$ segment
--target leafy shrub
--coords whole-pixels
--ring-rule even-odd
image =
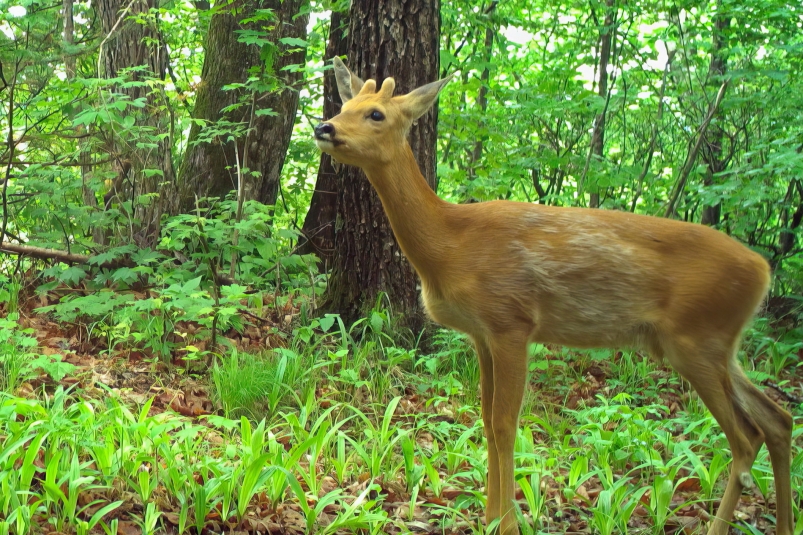
[[[73,365],[62,361],[62,357],[58,355],[41,355],[34,352],[33,348],[37,347],[38,343],[31,328],[21,329],[17,322],[20,317],[15,313],[6,318],[0,318],[0,391],[12,394],[25,381],[36,375],[37,371],[41,369],[50,375],[57,382],[74,369]]]
[[[165,360],[186,342],[176,333],[177,322],[193,322],[200,327],[196,336],[207,337],[214,333],[244,328],[240,313],[247,305],[247,287],[237,284],[220,285],[220,276],[236,274],[238,281],[259,289],[312,295],[321,289],[310,283],[310,269],[315,257],[284,254],[296,234],[285,230],[278,231],[275,238],[270,235],[270,208],[255,202],[245,204],[243,219],[238,221],[234,218],[235,201],[223,201],[214,206],[208,217],[180,215],[166,221],[159,251],[122,247],[92,258],[98,265],[128,253],[134,266],[101,271],[90,281],[87,266],[56,265],[44,271],[53,281],[41,286],[39,291],[47,291],[61,284],[75,285],[82,282],[95,292],[84,294],[67,294],[57,304],[40,308],[38,312],[52,312],[59,321],[91,324],[90,332],[104,334],[108,339],[110,348],[120,343],[136,345]],[[143,286],[148,288],[147,293],[137,292]],[[187,260],[177,265],[176,258]]]

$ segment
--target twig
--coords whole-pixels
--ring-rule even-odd
[[[255,92],[251,91],[251,102],[249,122],[243,145],[243,162],[241,167],[237,143],[237,139],[233,139],[236,168],[238,180],[237,187],[237,208],[235,220],[235,225],[239,224],[242,220],[245,191],[245,181],[244,170],[248,170],[249,161],[248,160],[250,140],[250,136],[254,128],[255,114]],[[232,239],[232,251],[230,271],[229,276],[233,279],[235,278],[238,259],[239,228],[235,226]]]
[[[266,323],[271,323],[271,320],[263,318],[255,314],[248,311],[248,310],[242,309],[244,310],[240,310],[240,312],[252,318],[260,321]]]
[[[638,201],[643,191],[643,183],[649,171],[652,162],[655,145],[658,137],[659,127],[662,121],[667,78],[671,63],[676,53],[676,50],[669,51],[667,61],[664,69],[659,97],[657,116],[652,126],[650,140],[644,164],[641,172],[637,180],[637,185],[630,211],[635,212]]]
[[[781,388],[778,384],[767,379],[768,380],[763,381],[761,385],[767,386],[774,389],[783,397],[788,401],[792,403],[799,404],[803,404],[803,397],[800,397],[787,392]]]
[[[98,76],[102,76],[101,65],[103,57],[102,51],[103,47],[110,38],[114,33],[125,18],[133,5],[137,0],[131,0],[125,8],[120,14],[117,20],[109,32],[104,38],[101,42],[98,48],[98,53],[97,70]]]
[[[218,271],[216,262],[210,253],[210,249],[207,241],[202,217],[200,211],[199,200],[196,194],[195,202],[197,217],[197,225],[199,232],[199,242],[208,260],[208,264],[212,274],[213,283],[214,314],[211,329],[211,339],[210,344],[213,349],[217,349],[217,327],[219,316],[218,314],[220,306],[220,294],[218,284]],[[212,362],[212,355],[206,362],[207,367],[211,366]]]
[[[182,103],[187,110],[187,111],[191,113],[191,108],[187,100],[186,95],[179,85],[179,81],[173,70],[171,63],[167,60],[166,65],[167,71],[179,96]]]
[[[682,170],[666,209],[664,217],[669,217],[675,212],[676,204],[685,186],[687,180],[703,142],[709,125],[723,98],[730,79],[726,79],[721,86],[714,101],[709,108],[706,118],[700,126],[697,139],[690,153]]]

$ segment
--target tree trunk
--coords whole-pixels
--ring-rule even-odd
[[[315,187],[308,212],[302,228],[302,232],[305,240],[298,248],[299,254],[316,254],[322,262],[321,270],[326,272],[331,264],[334,252],[335,221],[337,212],[337,171],[330,155],[322,153]],[[347,31],[348,27],[348,16],[341,12],[333,11],[330,23],[329,37],[324,59],[329,60],[334,57],[346,55],[348,51]],[[323,92],[324,98],[323,111],[324,117],[330,118],[339,113],[342,104],[337,89],[333,70],[325,71]]]
[[[424,326],[425,319],[418,295],[417,276],[401,252],[376,194],[362,172],[357,167],[343,166],[337,171],[338,195],[337,220],[335,231],[335,251],[325,307],[328,311],[340,313],[347,321],[355,321],[374,305],[381,291],[386,294],[391,311],[402,316],[405,324],[417,333]],[[439,77],[439,33],[440,29],[439,0],[389,0],[383,3],[372,0],[353,0],[351,5],[348,50],[349,68],[364,79],[373,78],[380,81],[389,76],[397,78],[397,94],[404,94]],[[411,130],[410,141],[423,175],[433,189],[436,183],[435,166],[437,109],[418,119]]]
[[[718,86],[727,73],[727,59],[723,49],[727,46],[726,32],[730,25],[731,16],[723,12],[723,5],[719,0],[714,18],[714,27],[712,42],[711,58],[708,77],[709,85]],[[716,175],[724,170],[727,164],[722,154],[724,133],[715,116],[713,127],[708,130],[702,155],[707,166],[707,170],[704,177],[704,187],[709,188],[720,180]],[[701,223],[705,225],[718,225],[721,217],[721,201],[711,205],[707,205],[703,207]]]
[[[608,91],[608,83],[609,79],[608,66],[610,61],[612,44],[614,32],[614,0],[606,0],[605,7],[604,27],[601,32],[600,41],[600,49],[598,95],[606,101],[605,108],[595,118],[590,150],[590,155],[601,160],[604,156],[604,140],[606,121],[607,102],[609,98]],[[598,208],[600,203],[599,186],[594,182],[591,188],[589,206],[593,208]]]
[[[115,198],[131,201],[133,206],[132,239],[142,246],[152,245],[158,238],[162,213],[173,213],[175,204],[175,184],[171,153],[172,142],[169,136],[162,136],[151,142],[156,136],[171,131],[168,113],[169,103],[159,90],[150,90],[145,86],[114,89],[118,92],[126,94],[133,100],[146,97],[146,106],[142,112],[136,114],[135,128],[151,137],[148,148],[134,148],[134,143],[121,143],[119,132],[108,132],[107,143],[118,156],[115,166],[118,175],[111,190],[107,195],[107,204]],[[146,65],[146,71],[130,75],[136,79],[151,77],[164,79],[168,60],[166,49],[153,19],[148,19],[149,11],[158,7],[158,0],[138,0],[129,6],[121,0],[99,0],[95,4],[106,41],[100,52],[101,77],[112,78],[119,76],[123,69]],[[130,19],[138,14],[151,22],[142,24]]]
[[[780,218],[781,229],[778,241],[778,245],[770,261],[773,270],[777,270],[780,266],[782,261],[790,254],[794,248],[796,241],[796,232],[803,222],[803,184],[797,179],[793,179],[790,183],[783,201],[783,205]],[[794,203],[795,192],[799,198],[795,212],[790,215],[790,210]]]
[[[498,4],[498,0],[494,0],[485,10],[485,14],[487,18],[484,38],[483,61],[486,63],[480,76],[481,85],[478,91],[476,102],[480,109],[482,116],[478,130],[480,133],[469,156],[468,174],[467,178],[473,181],[476,177],[476,168],[483,152],[484,136],[483,132],[485,128],[484,122],[487,109],[487,95],[489,87],[490,71],[488,64],[492,61],[493,44],[495,35],[495,31],[493,27],[492,15]]]
[[[309,14],[298,15],[305,0],[237,0],[212,16],[206,38],[202,81],[198,90],[194,118],[203,120],[212,128],[220,119],[245,127],[252,124],[252,131],[236,136],[236,144],[225,135],[216,135],[210,140],[199,141],[199,136],[206,137],[203,126],[196,123],[191,128],[188,147],[180,171],[179,191],[181,212],[189,212],[194,206],[196,197],[221,197],[237,187],[237,167],[246,165],[252,173],[244,174],[245,200],[257,200],[266,204],[275,204],[277,197],[280,177],[298,107],[298,89],[302,70],[281,70],[289,65],[304,63],[305,51],[296,45],[280,45],[280,38],[304,39]],[[276,60],[266,69],[262,46],[238,42],[242,30],[267,32],[267,38],[279,47]],[[248,89],[222,90],[225,85],[245,82],[253,75],[264,76],[278,84],[278,88],[265,93],[253,93]],[[240,22],[265,9],[273,10],[276,20]],[[253,108],[273,110],[269,115],[252,115]],[[221,110],[242,101],[246,103],[226,113]]]
[[[64,57],[65,71],[67,79],[71,80],[75,77],[76,63],[76,57],[71,49],[74,44],[74,30],[73,7],[73,0],[63,0],[62,4],[63,26],[63,41],[65,45],[65,53]]]

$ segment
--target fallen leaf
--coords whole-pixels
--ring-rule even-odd
[[[702,489],[698,478],[692,477],[688,477],[677,485],[676,490],[680,492],[698,492]]]
[[[117,535],[142,535],[142,530],[136,523],[128,521],[119,521],[117,531]]]
[[[462,495],[471,495],[468,491],[463,489],[449,488],[445,488],[441,493],[442,497],[447,500],[453,500],[458,497]]]

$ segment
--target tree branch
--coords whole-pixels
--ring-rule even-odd
[[[94,257],[85,255],[71,253],[59,250],[16,244],[3,241],[0,245],[0,251],[45,260],[55,260],[66,263],[79,264],[87,264]],[[105,268],[132,267],[136,265],[126,257],[109,261],[102,264],[98,267]]]
[[[707,115],[700,127],[696,141],[685,163],[667,206],[664,217],[669,217],[675,213],[676,204],[685,186],[687,180],[703,142],[709,125],[721,102],[729,83],[729,79],[726,79],[721,86],[714,101],[709,108]]]

